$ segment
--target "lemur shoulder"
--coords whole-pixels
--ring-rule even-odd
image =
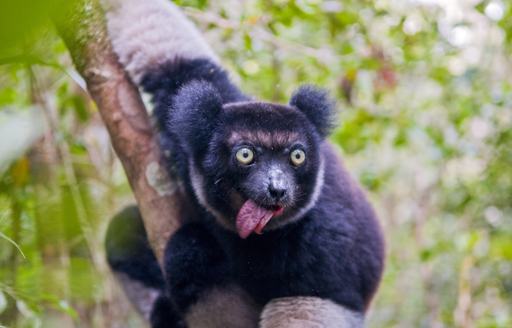
[[[286,105],[256,100],[245,94],[233,83],[215,55],[196,29],[172,3],[162,0],[110,0],[106,5],[108,30],[115,52],[135,83],[151,95],[162,148],[171,152],[168,168],[177,174],[194,209],[183,214],[181,221],[186,223],[168,241],[162,272],[149,246],[137,208],[128,208],[113,219],[106,240],[108,261],[129,294],[154,327],[257,327],[263,307],[269,302],[287,297],[313,297],[328,300],[347,312],[335,326],[356,327],[363,325],[364,315],[380,281],[384,259],[384,244],[380,228],[373,210],[357,183],[349,176],[334,148],[326,138],[331,130],[334,105],[326,92],[311,86],[299,87]],[[138,289],[146,291],[144,299],[134,294]],[[211,316],[211,311],[223,313]]]

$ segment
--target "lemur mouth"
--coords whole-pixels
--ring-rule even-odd
[[[278,216],[282,214],[284,209],[280,206],[275,206],[271,209],[267,209],[262,207],[258,205],[252,200],[247,200],[242,206],[238,213],[236,220],[236,227],[240,238],[244,239],[248,237],[251,233],[262,234],[262,231],[267,224],[273,217]]]

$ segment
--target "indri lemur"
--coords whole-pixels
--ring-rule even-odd
[[[110,225],[106,243],[109,264],[153,327],[257,327],[262,307],[273,299],[296,296],[310,296],[327,300],[347,311],[342,321],[332,323],[332,327],[359,327],[363,325],[363,317],[381,278],[384,254],[383,239],[374,213],[357,183],[349,177],[335,151],[326,139],[331,129],[333,103],[325,92],[310,86],[300,87],[287,105],[258,101],[243,93],[232,83],[216,57],[193,26],[172,3],[162,0],[111,0],[105,5],[110,38],[120,61],[135,82],[151,95],[163,150],[170,150],[169,169],[178,175],[194,208],[181,219],[185,224],[171,237],[166,248],[163,273],[149,247],[140,216],[136,208],[127,209],[117,216]],[[142,290],[145,297],[135,295]]]

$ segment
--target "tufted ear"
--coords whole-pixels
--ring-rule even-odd
[[[294,92],[290,101],[290,105],[295,107],[302,111],[315,127],[322,137],[327,137],[333,127],[333,123],[335,103],[334,100],[330,98],[327,91],[318,88],[311,85],[304,85]]]
[[[204,81],[193,81],[182,86],[174,98],[169,115],[169,120],[166,127],[169,131],[178,137],[184,147],[189,151],[204,151],[204,147],[208,144],[212,132],[217,124],[219,115],[222,109],[222,100],[218,91],[211,83]]]

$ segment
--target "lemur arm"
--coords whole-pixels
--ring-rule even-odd
[[[145,74],[156,69],[161,65],[173,60],[177,57],[188,59],[206,58],[217,64],[220,61],[192,24],[173,3],[165,0],[104,0],[104,6],[106,10],[108,30],[113,47],[125,69],[136,83],[141,84]],[[260,319],[259,326],[263,328],[286,327],[363,327],[363,319],[351,311],[329,301],[313,297],[290,297],[275,300],[266,305]],[[218,304],[212,307],[211,303],[216,300],[203,300],[204,308],[200,310],[201,302],[195,305],[193,315],[187,321],[191,324],[195,322],[206,322],[210,328],[215,321],[210,320],[212,316],[223,316],[217,310],[223,307]],[[251,327],[258,323],[240,323],[240,327]],[[230,298],[217,295],[216,298],[221,300]],[[207,317],[203,320],[197,317],[201,314]],[[223,320],[216,319],[222,327]],[[225,311],[230,316],[234,315],[229,311]],[[209,309],[214,309],[214,313]]]

